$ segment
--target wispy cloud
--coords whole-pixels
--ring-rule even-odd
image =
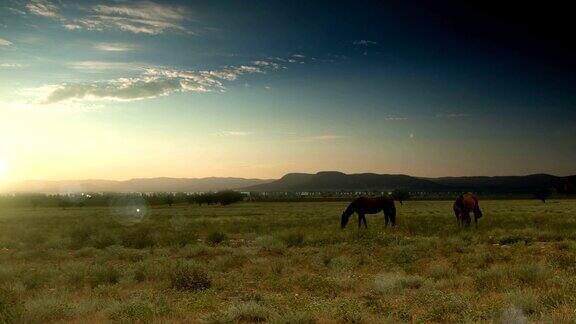
[[[20,68],[29,66],[27,64],[13,63],[0,63],[0,68]]]
[[[408,118],[406,117],[390,116],[383,118],[387,121],[399,121],[408,120]]]
[[[123,52],[136,50],[137,46],[131,44],[121,43],[99,43],[94,45],[94,48],[101,51],[114,52]]]
[[[44,104],[51,104],[66,101],[87,101],[91,102],[102,101],[131,101],[164,96],[177,92],[199,92],[226,91],[225,82],[235,81],[244,74],[265,73],[280,67],[276,62],[267,62],[270,64],[261,64],[265,61],[255,61],[246,65],[226,67],[218,70],[205,70],[201,71],[183,70],[161,67],[146,67],[139,76],[127,78],[121,78],[105,81],[82,83],[66,83],[54,85],[48,85],[34,89],[39,98],[38,102]],[[103,62],[99,65],[94,62],[87,64],[82,64],[77,67],[98,68],[109,68],[114,67],[116,63]],[[125,63],[118,63],[123,67],[130,68],[130,65],[124,66]]]
[[[35,15],[57,19],[61,19],[62,17],[59,11],[59,7],[49,1],[45,0],[31,0],[26,6],[27,10],[31,13]]]
[[[0,46],[11,46],[13,43],[12,42],[2,38],[0,38]]]
[[[352,42],[353,45],[367,46],[372,45],[377,45],[378,43],[374,41],[368,40],[357,40]]]
[[[461,118],[469,116],[468,114],[462,113],[449,113],[445,114],[437,114],[436,117],[439,118],[446,118],[450,119]]]
[[[308,137],[308,139],[313,140],[325,141],[341,139],[345,138],[348,136],[329,134],[322,134],[324,135],[319,135]]]
[[[242,131],[222,131],[218,133],[219,136],[232,137],[238,137],[247,136],[253,134],[252,132]]]
[[[333,134],[318,134],[320,135],[315,135],[300,137],[296,137],[290,140],[290,141],[295,142],[326,142],[338,140],[346,138],[348,138],[348,136]],[[296,134],[291,134],[294,135]]]
[[[174,6],[147,1],[133,2],[116,2],[109,4],[103,4],[95,5],[90,7],[82,8],[82,16],[78,17],[67,17],[61,14],[60,7],[53,2],[46,0],[32,0],[26,6],[27,10],[32,14],[49,18],[59,21],[63,27],[69,30],[77,30],[82,29],[99,31],[113,29],[134,33],[141,33],[153,35],[160,34],[169,31],[191,32],[184,26],[184,22],[189,19],[190,13],[187,8],[179,6]]]
[[[67,66],[74,69],[83,71],[88,72],[100,72],[110,70],[145,70],[147,66],[141,63],[123,62],[94,61],[81,61],[77,62],[72,62],[67,64]]]

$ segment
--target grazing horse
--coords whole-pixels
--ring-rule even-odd
[[[367,229],[365,214],[376,214],[383,210],[385,218],[385,225],[386,227],[390,221],[392,227],[395,225],[396,210],[393,199],[385,197],[376,197],[372,198],[366,197],[360,197],[353,200],[342,214],[341,219],[341,229],[345,228],[351,215],[354,213],[358,213],[358,225],[360,229],[362,222]]]
[[[457,220],[459,226],[469,226],[471,222],[470,212],[474,212],[474,219],[476,228],[478,224],[478,219],[482,217],[482,212],[478,204],[478,200],[477,196],[471,193],[466,193],[458,196],[455,201],[453,205],[453,209],[456,216]]]

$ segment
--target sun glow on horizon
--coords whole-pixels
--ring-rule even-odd
[[[5,160],[0,159],[0,179],[2,179],[6,177],[8,173],[8,165]]]

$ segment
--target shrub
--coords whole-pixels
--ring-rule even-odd
[[[520,291],[513,291],[507,294],[507,298],[511,304],[519,308],[525,314],[529,315],[538,313],[540,309],[541,305],[535,292],[531,290],[522,290]]]
[[[282,254],[286,246],[284,242],[273,237],[274,236],[267,235],[266,236],[262,236],[257,238],[255,242],[257,246],[259,246],[261,250],[266,252]]]
[[[130,247],[140,249],[151,247],[155,245],[155,241],[152,233],[152,229],[147,226],[138,226],[134,228],[130,228],[127,232],[123,234],[122,239],[122,244],[126,247]]]
[[[359,305],[352,302],[341,302],[338,307],[335,313],[340,322],[347,323],[361,323],[365,321],[365,317],[362,313],[362,311]]]
[[[393,293],[397,292],[403,289],[416,289],[421,287],[424,282],[423,278],[419,276],[414,276],[408,275],[401,273],[383,273],[376,276],[373,283],[373,288],[376,293],[386,294]]]
[[[333,258],[329,263],[329,267],[334,270],[339,271],[349,271],[353,269],[354,267],[354,263],[352,259],[350,257],[346,256],[340,256]]]
[[[109,233],[105,232],[101,232],[91,238],[92,243],[95,248],[101,249],[114,245],[118,243],[118,241],[117,237]]]
[[[432,289],[433,290],[426,289],[422,289],[416,299],[417,303],[423,305],[427,310],[425,317],[425,322],[463,322],[464,311],[469,307],[469,301],[463,296],[459,294]]]
[[[527,318],[522,310],[517,308],[518,307],[510,306],[503,311],[501,318],[501,323],[512,324],[524,324],[528,322]]]
[[[503,245],[509,245],[521,242],[526,243],[530,243],[534,240],[532,239],[534,238],[523,235],[513,234],[509,234],[511,235],[505,235],[501,236],[498,240],[499,243]]]
[[[93,232],[93,230],[91,226],[87,225],[82,225],[84,226],[77,227],[72,230],[69,235],[71,240],[71,247],[77,249],[79,249],[86,246]]]
[[[228,310],[213,317],[209,319],[209,323],[254,323],[265,322],[269,320],[272,316],[272,312],[265,307],[255,302],[252,301],[240,304],[231,306]]]
[[[24,309],[18,297],[14,291],[5,287],[0,287],[0,323],[17,323]]]
[[[221,271],[228,271],[234,268],[238,268],[242,266],[248,259],[246,255],[240,254],[235,254],[233,255],[226,255],[217,257],[214,261],[214,269]]]
[[[111,265],[97,265],[92,267],[89,271],[89,282],[92,287],[95,287],[100,285],[111,284],[116,284],[119,282],[121,275],[120,271],[115,267]]]
[[[212,283],[206,272],[202,269],[197,266],[192,265],[188,264],[179,264],[172,272],[170,280],[172,288],[181,291],[199,291],[207,289],[211,287]]]
[[[55,296],[43,296],[26,303],[25,322],[40,323],[60,320],[72,317],[75,312],[75,308],[67,301]]]
[[[207,237],[207,243],[213,246],[217,245],[227,240],[227,237],[225,233],[218,231],[212,231]]]
[[[79,263],[75,262],[70,264],[63,266],[61,271],[63,274],[65,282],[69,285],[75,288],[79,288],[83,286],[86,276],[88,269],[84,263]]]
[[[283,237],[283,241],[285,242],[288,247],[298,247],[303,245],[304,241],[304,234],[300,233],[291,233]]]
[[[172,238],[172,243],[175,245],[182,247],[187,245],[188,244],[192,244],[197,243],[198,236],[193,232],[190,230],[183,229],[185,230],[180,230],[176,231],[176,232]]]
[[[151,296],[140,296],[134,297],[126,302],[115,304],[112,308],[108,310],[108,316],[111,320],[119,322],[131,322],[129,323],[139,322],[143,323],[150,322],[155,317],[165,315],[169,313],[170,309],[165,299],[160,296],[155,297]]]
[[[316,295],[328,297],[332,298],[338,295],[340,288],[338,284],[329,278],[323,276],[311,274],[305,274],[297,278],[297,283],[303,288],[310,292],[312,292]]]
[[[549,277],[549,273],[548,269],[544,266],[539,264],[533,264],[527,263],[529,264],[522,264],[515,267],[511,271],[514,276],[521,282],[527,284],[532,284],[543,283]]]
[[[439,279],[444,279],[452,277],[456,274],[456,270],[448,264],[446,263],[434,263],[428,266],[427,272],[428,276],[438,280]]]
[[[287,313],[282,314],[271,320],[271,323],[276,324],[313,324],[316,322],[312,316],[309,313],[305,312],[292,311]]]
[[[509,280],[507,268],[503,266],[494,266],[488,269],[479,271],[476,274],[475,282],[477,289],[485,291],[499,291],[505,288]]]

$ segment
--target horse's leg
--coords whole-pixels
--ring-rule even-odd
[[[388,217],[390,218],[391,226],[392,227],[396,226],[395,225],[395,213],[393,213]]]
[[[385,213],[384,212],[385,223],[385,227],[387,227],[389,222],[389,216]]]
[[[362,219],[365,227],[367,230],[367,223],[365,215],[362,215]]]
[[[470,227],[471,222],[471,218],[469,213],[466,213],[465,218],[466,223],[466,227]]]

